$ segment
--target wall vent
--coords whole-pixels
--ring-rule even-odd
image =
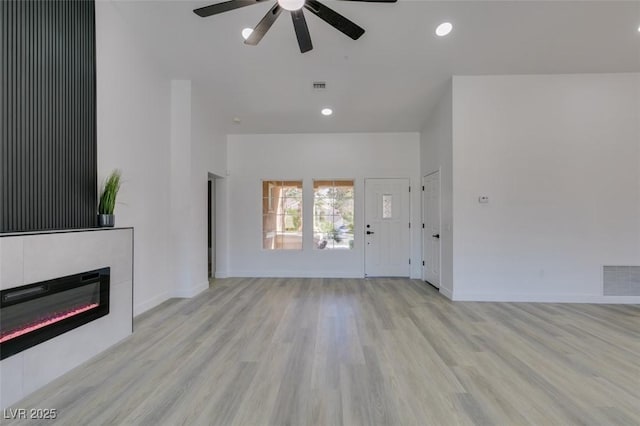
[[[603,266],[603,292],[604,296],[640,296],[640,266]]]
[[[319,91],[326,90],[326,82],[320,81],[317,81],[313,82],[313,90],[315,91]]]

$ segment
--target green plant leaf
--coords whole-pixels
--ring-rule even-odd
[[[98,210],[98,214],[113,214],[115,207],[117,194],[120,188],[121,176],[121,171],[116,169],[108,176],[106,180],[100,196]]]

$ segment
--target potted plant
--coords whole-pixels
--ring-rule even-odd
[[[118,170],[114,170],[107,178],[101,193],[98,208],[98,218],[100,227],[113,227],[115,223],[114,211],[117,194],[120,188],[121,172]]]

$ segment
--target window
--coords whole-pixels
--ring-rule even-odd
[[[385,219],[389,219],[393,218],[392,198],[392,194],[384,194],[382,197],[382,218]]]
[[[302,210],[302,181],[282,181],[264,180],[262,184],[263,198],[263,248],[269,250],[280,250],[285,249],[302,250],[303,221]]]
[[[352,249],[354,242],[354,180],[314,180],[314,244],[317,249]]]

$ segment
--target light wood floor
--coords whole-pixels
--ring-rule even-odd
[[[184,424],[246,425],[526,425],[640,425],[640,308],[636,306],[499,303],[452,303],[423,282],[401,279],[218,279],[212,289],[192,300],[172,300],[137,319],[135,335],[14,406],[22,408],[57,408],[60,424],[84,425],[97,424],[173,425]]]

